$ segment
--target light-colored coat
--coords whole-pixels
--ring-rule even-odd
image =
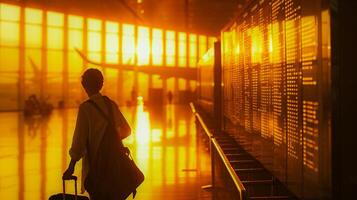
[[[84,181],[88,174],[89,168],[90,166],[88,158],[92,159],[94,155],[97,151],[106,128],[108,124],[107,120],[105,119],[91,103],[86,101],[80,104],[75,128],[71,147],[69,153],[73,160],[78,161],[82,158],[82,167],[81,192],[84,193]],[[90,96],[90,100],[94,101],[99,107],[103,111],[109,116],[109,112],[105,101],[103,96],[100,93]],[[127,123],[127,121],[123,122],[119,115],[119,111],[117,105],[112,101],[112,108],[114,119],[115,124],[119,134],[120,128],[123,123]],[[90,151],[93,155],[89,155]]]

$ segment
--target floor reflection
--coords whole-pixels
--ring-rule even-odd
[[[131,148],[133,157],[146,176],[145,182],[140,186],[136,199],[210,199],[210,194],[204,191],[199,187],[209,183],[209,155],[197,140],[194,119],[188,106],[177,106],[169,105],[165,107],[154,107],[146,108],[139,100],[138,107],[123,107],[122,111],[132,126],[134,133],[124,143]],[[0,199],[38,200],[46,200],[50,195],[61,192],[61,174],[66,168],[69,161],[68,150],[71,143],[77,109],[57,110],[48,118],[38,118],[24,119],[20,113],[0,113]],[[67,183],[67,191],[74,192],[73,183]],[[75,174],[79,176],[81,167],[79,162]]]

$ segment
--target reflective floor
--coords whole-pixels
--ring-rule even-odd
[[[122,111],[134,129],[135,133],[124,141],[130,147],[135,160],[146,176],[144,183],[139,187],[136,199],[140,200],[159,199],[211,199],[211,194],[200,187],[210,183],[209,176],[210,165],[209,154],[201,144],[196,135],[194,119],[188,106],[169,106],[157,108],[144,108],[142,104],[135,107],[123,107]],[[48,119],[38,118],[24,119],[22,114],[13,112],[5,113],[0,113],[0,199],[21,200],[47,200],[50,195],[61,192],[62,188],[61,181],[61,176],[69,161],[68,151],[70,147],[77,109],[69,109],[67,110],[55,110]],[[66,189],[70,192],[74,191],[73,183],[66,183]],[[80,161],[76,167],[75,175],[80,176]]]

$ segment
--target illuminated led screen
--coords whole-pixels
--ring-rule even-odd
[[[317,5],[322,5],[320,0],[305,1],[297,0],[265,0],[255,1],[227,28],[222,33],[222,67],[224,91],[224,114],[227,119],[238,127],[236,132],[232,133],[237,140],[281,181],[287,185],[289,189],[299,197],[316,198],[324,195],[323,188],[328,188],[330,183],[329,152],[330,148],[329,117],[329,110],[324,108],[328,104],[326,96],[329,92],[329,63],[330,19],[328,10]]]

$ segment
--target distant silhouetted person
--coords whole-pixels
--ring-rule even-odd
[[[132,88],[131,93],[131,105],[134,106],[137,104],[137,93],[135,88]]]
[[[41,114],[39,113],[40,111],[40,103],[37,98],[36,95],[33,94],[28,97],[28,99],[26,99],[25,103],[24,112],[25,116],[30,116],[36,114]]]
[[[65,101],[64,100],[60,100],[58,103],[58,108],[60,109],[64,109],[65,107]]]
[[[171,104],[173,99],[173,95],[171,91],[172,90],[170,90],[167,95],[168,100],[169,104]]]
[[[74,171],[76,162],[82,158],[82,193],[87,190],[92,200],[118,200],[123,198],[117,196],[118,187],[117,184],[111,177],[115,177],[116,170],[114,165],[116,161],[114,153],[119,149],[123,148],[121,140],[130,134],[131,130],[129,125],[119,110],[115,102],[106,97],[101,95],[100,91],[103,85],[103,77],[101,72],[96,69],[87,69],[82,76],[82,85],[87,94],[89,99],[80,104],[75,128],[73,138],[72,145],[69,152],[71,160],[67,170],[63,173],[63,179],[69,179],[72,175]]]

